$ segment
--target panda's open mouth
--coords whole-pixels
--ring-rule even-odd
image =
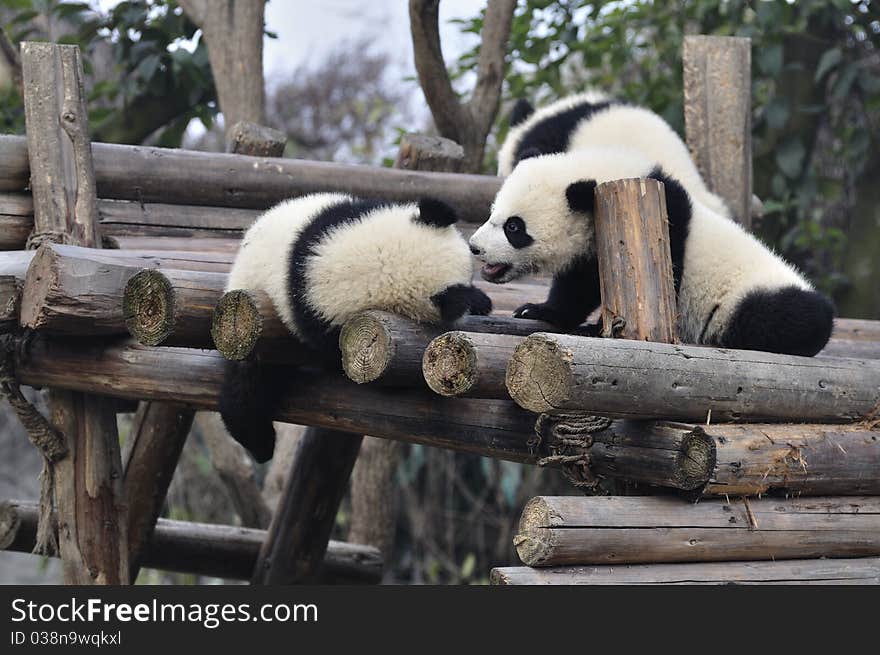
[[[500,283],[506,281],[505,279],[512,268],[512,264],[500,263],[486,263],[481,269],[481,276],[487,281],[495,283]]]

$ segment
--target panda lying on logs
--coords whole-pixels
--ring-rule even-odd
[[[337,194],[317,194],[286,201],[264,213],[245,234],[227,282],[227,290],[240,289],[268,294],[279,317],[296,338],[334,360],[338,359],[338,337],[342,324],[357,313],[369,309],[387,310],[421,322],[452,322],[466,313],[484,315],[491,312],[491,299],[471,284],[472,262],[467,243],[454,226],[456,215],[448,205],[434,199],[422,199],[419,203],[395,204]],[[261,462],[272,458],[275,438],[272,420],[284,386],[254,360],[227,363],[219,409],[228,431]]]
[[[493,203],[489,220],[476,231],[470,241],[471,251],[485,262],[481,275],[490,282],[505,283],[525,275],[544,272],[555,276],[545,303],[523,305],[514,312],[517,317],[547,321],[565,331],[580,325],[600,303],[599,277],[594,240],[594,192],[597,184],[615,179],[649,177],[664,182],[675,288],[678,302],[678,334],[683,342],[811,356],[822,350],[830,337],[834,310],[830,301],[815,290],[796,270],[725,215],[705,204],[708,192],[691,164],[683,165],[680,156],[650,157],[642,151],[613,145],[581,148],[567,152],[530,156],[519,161],[504,182]]]

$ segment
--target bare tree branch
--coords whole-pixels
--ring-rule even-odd
[[[23,97],[22,67],[18,51],[14,44],[11,43],[5,31],[0,26],[0,50],[6,63],[10,70],[12,78],[20,95]]]
[[[413,44],[415,65],[420,84],[438,129],[442,136],[461,142],[463,140],[460,131],[466,119],[466,114],[452,86],[442,53],[439,31],[439,0],[410,0],[409,7],[411,32]]]
[[[439,30],[439,0],[410,0],[409,7],[415,64],[421,86],[438,130],[442,136],[455,140],[465,149],[466,157],[464,169],[471,172],[480,171],[486,138],[493,123],[498,109],[505,68],[505,57],[516,0],[489,0],[485,16],[477,72],[477,82],[471,98],[465,105],[460,101],[454,90],[443,58]]]
[[[183,9],[194,23],[200,26],[206,20],[208,13],[208,0],[178,0],[178,3]]]

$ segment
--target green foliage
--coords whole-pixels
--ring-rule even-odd
[[[683,132],[681,46],[685,33],[746,36],[752,39],[753,143],[755,192],[765,203],[765,216],[760,229],[763,237],[800,265],[828,292],[838,292],[845,281],[839,273],[855,188],[877,159],[876,127],[880,105],[880,61],[877,47],[880,30],[880,9],[876,0],[797,1],[693,0],[672,3],[647,0],[521,0],[514,19],[509,50],[510,71],[505,89],[505,101],[525,96],[538,104],[590,87],[606,90],[615,96],[654,109],[678,131]],[[477,49],[462,55],[452,73],[459,77],[475,69]],[[464,32],[480,33],[483,15],[460,23]],[[506,136],[506,116],[499,118],[498,142]]]
[[[41,40],[51,37],[57,42],[76,44],[82,49],[85,73],[90,76],[89,111],[92,130],[97,140],[139,142],[158,129],[157,144],[167,146],[179,146],[186,127],[193,118],[199,118],[209,129],[217,112],[213,82],[205,44],[200,38],[196,43],[197,29],[173,0],[124,0],[106,12],[100,12],[84,2],[61,2],[57,0],[0,0],[0,6],[11,11],[12,17],[4,27],[14,43],[29,39]],[[23,115],[8,109],[0,117],[7,131],[23,131]],[[47,22],[54,26],[58,33],[44,34],[38,26]]]

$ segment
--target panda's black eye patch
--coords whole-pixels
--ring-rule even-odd
[[[526,247],[533,243],[534,239],[527,233],[525,221],[520,216],[512,216],[505,221],[504,230],[506,237],[512,246],[518,249]]]

